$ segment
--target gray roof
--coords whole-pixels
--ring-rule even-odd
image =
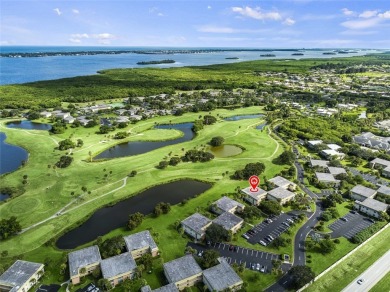
[[[224,229],[229,230],[230,230],[237,225],[242,222],[243,222],[243,219],[229,212],[225,212],[223,213],[215,219],[214,218],[213,223],[217,224],[223,227]]]
[[[27,282],[30,277],[36,273],[44,264],[31,262],[21,260],[17,260],[14,264],[5,271],[0,277],[0,285],[11,286],[9,287],[14,287],[16,292],[25,282]],[[14,292],[14,289],[10,290]]]
[[[322,173],[316,172],[315,174],[319,182],[333,182],[335,183],[340,181],[338,180],[336,180],[332,174],[328,173]]]
[[[244,208],[244,205],[228,197],[225,196],[221,198],[214,203],[218,208],[226,212],[230,211],[232,209],[237,206],[241,208]]]
[[[275,198],[279,199],[283,199],[288,198],[291,196],[295,196],[295,194],[294,193],[287,190],[281,187],[278,187],[268,192],[268,194]]]
[[[310,162],[312,166],[313,167],[317,166],[326,168],[329,162],[330,161],[324,160],[319,160],[311,159]]]
[[[163,286],[154,290],[151,291],[153,292],[179,292],[179,291],[175,284],[174,283],[170,283],[170,284]],[[143,292],[142,290],[141,292]]]
[[[141,287],[140,292],[152,292],[151,287],[148,285]]]
[[[390,166],[390,161],[379,158],[376,158],[369,163],[372,163],[378,164],[386,166]]]
[[[354,202],[360,205],[376,211],[379,212],[384,212],[387,210],[388,206],[388,205],[384,203],[371,198],[368,198],[361,202],[360,201],[356,201]]]
[[[195,213],[193,214],[182,221],[181,222],[182,225],[186,225],[187,226],[193,230],[200,234],[204,232],[203,228],[212,222],[211,221],[209,218],[208,218],[198,213]]]
[[[386,195],[390,195],[390,187],[384,186],[382,185],[377,191],[378,193]]]
[[[247,188],[241,190],[242,192],[251,197],[257,200],[267,194],[267,191],[264,190],[260,188],[257,188],[257,191],[255,192],[250,191],[251,187],[247,187]]]
[[[78,270],[81,268],[101,261],[101,258],[98,246],[94,245],[94,246],[89,247],[69,253],[68,258],[70,274],[71,277],[78,275]]]
[[[208,269],[204,270],[203,276],[209,284],[213,291],[222,291],[230,287],[230,286],[237,285],[244,282],[242,280],[233,269],[226,261],[226,260],[220,257],[220,264],[217,265]]]
[[[194,275],[202,273],[202,269],[200,267],[197,263],[192,255],[187,255],[182,257],[166,263],[163,266],[165,273],[173,283],[175,283],[187,278],[194,276]]]
[[[144,231],[143,231],[124,237],[124,238],[127,248],[128,251],[130,252],[134,250],[142,249],[146,247],[148,247],[152,250],[156,248],[157,248],[157,246],[153,238],[148,230]]]
[[[269,180],[270,182],[279,187],[281,187],[285,188],[289,186],[289,185],[293,185],[296,186],[296,184],[288,180],[283,177],[279,176],[277,176]]]
[[[105,259],[101,261],[101,269],[103,277],[103,278],[107,279],[126,273],[135,269],[137,265],[130,252],[128,252],[116,256]]]
[[[366,187],[361,185],[357,185],[351,189],[351,192],[368,198],[369,197],[373,197],[377,192],[378,191]]]
[[[339,167],[328,167],[328,169],[331,175],[332,173],[332,175],[345,174],[346,172],[347,171],[343,168]]]

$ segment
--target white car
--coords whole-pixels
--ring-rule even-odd
[[[267,243],[262,240],[260,240],[259,243],[264,246],[267,246]]]
[[[260,270],[260,272],[265,273],[265,268],[267,267],[263,266],[262,266]]]
[[[261,265],[258,263],[257,262],[256,269],[257,271],[261,271],[260,270]]]
[[[357,282],[360,286],[364,281],[364,279],[362,278],[357,281]]]

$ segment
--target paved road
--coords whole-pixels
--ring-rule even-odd
[[[341,291],[345,292],[363,292],[368,291],[380,280],[390,271],[390,250],[385,254],[372,265],[365,271],[350,283],[346,288]],[[360,278],[365,280],[360,284],[356,283]]]

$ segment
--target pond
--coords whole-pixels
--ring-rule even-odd
[[[24,120],[22,121],[16,121],[8,123],[5,125],[9,128],[17,128],[31,130],[51,130],[52,126],[49,124],[48,124],[33,122],[29,120]]]
[[[240,147],[233,145],[223,145],[215,147],[210,147],[209,150],[214,156],[222,158],[223,157],[228,157],[237,155],[241,153],[242,153],[242,149]]]
[[[226,121],[236,121],[246,119],[251,119],[260,118],[264,116],[263,114],[254,114],[250,115],[241,115],[233,116],[225,118],[223,119]]]
[[[0,193],[0,201],[3,201],[11,197],[9,196],[11,195],[5,194]]]
[[[212,184],[186,179],[155,186],[142,192],[139,194],[124,200],[110,207],[105,207],[98,210],[86,221],[74,229],[60,237],[56,243],[57,247],[61,249],[72,249],[94,240],[99,236],[101,236],[115,229],[126,226],[130,215],[139,212],[146,215],[152,213],[155,206],[160,202],[165,202],[174,205],[200,194],[211,188]]]
[[[103,159],[107,159],[123,157],[141,154],[163,147],[180,143],[192,140],[196,136],[192,130],[193,123],[181,123],[183,124],[164,125],[160,125],[153,127],[156,129],[174,129],[182,131],[184,135],[176,139],[169,140],[163,141],[133,141],[119,144],[110,148],[106,150],[94,157],[94,160]]]
[[[12,172],[18,169],[22,165],[23,161],[27,161],[28,157],[28,152],[24,149],[18,146],[12,145],[5,142],[6,138],[5,133],[0,132],[0,175],[6,173]]]
[[[263,129],[266,125],[266,123],[263,123],[261,124],[257,126],[256,125],[256,129],[263,130]]]

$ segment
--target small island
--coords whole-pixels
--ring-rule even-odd
[[[260,57],[276,57],[276,55],[274,54],[261,54]]]
[[[301,53],[297,52],[299,53],[292,53],[292,56],[303,56],[304,54],[305,53]]]
[[[336,55],[336,53],[334,52],[323,52],[323,55]]]
[[[235,60],[240,58],[238,57],[227,57],[224,59],[230,59]]]
[[[168,64],[175,63],[175,61],[170,59],[165,59],[167,60],[150,61],[143,61],[137,62],[137,65],[146,65],[163,64]]]

